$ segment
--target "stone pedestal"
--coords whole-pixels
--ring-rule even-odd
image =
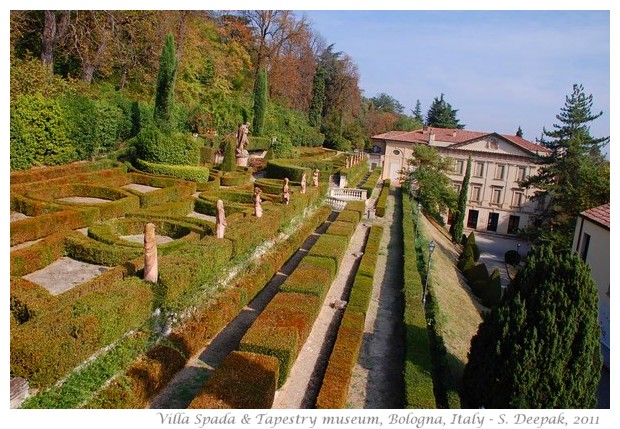
[[[247,167],[248,165],[249,153],[245,150],[244,149],[243,153],[237,153],[236,156],[236,165],[240,167]]]

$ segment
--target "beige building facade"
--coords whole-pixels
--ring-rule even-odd
[[[572,248],[590,267],[592,277],[597,286],[599,302],[599,323],[601,327],[601,341],[604,363],[609,369],[610,351],[610,203],[581,212],[575,230]]]
[[[406,160],[412,157],[414,146],[419,144],[435,147],[442,156],[453,159],[453,169],[448,175],[453,182],[454,188],[459,191],[466,173],[468,158],[472,158],[472,164],[465,221],[465,227],[469,229],[501,234],[514,234],[529,223],[532,216],[543,208],[529,198],[536,192],[531,189],[524,189],[519,186],[519,181],[536,174],[538,167],[536,163],[539,155],[549,153],[548,149],[519,137],[457,129],[451,129],[424,127],[423,129],[412,131],[394,131],[373,136],[371,140],[374,156],[380,156],[383,168],[383,179],[390,179],[396,183],[400,178],[400,171],[407,166]],[[446,213],[445,220],[449,223],[449,217]]]

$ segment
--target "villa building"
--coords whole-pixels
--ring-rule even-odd
[[[460,191],[466,170],[468,159],[471,155],[472,164],[465,221],[465,227],[474,230],[487,231],[500,234],[516,234],[518,230],[528,224],[532,215],[536,214],[543,208],[541,204],[530,200],[536,190],[520,188],[519,181],[536,174],[538,167],[538,156],[550,153],[547,148],[514,135],[501,135],[496,133],[480,132],[456,129],[426,127],[413,131],[392,131],[371,137],[373,156],[383,168],[382,179],[390,179],[395,182],[399,181],[401,170],[407,166],[406,160],[413,156],[413,146],[418,145],[428,145],[436,148],[440,154],[453,160],[453,170],[447,174],[452,180],[456,191]],[[449,217],[446,213],[445,220],[449,222]]]
[[[608,368],[610,367],[610,204],[607,204],[581,212],[576,224],[572,248],[573,252],[577,252],[580,256],[590,267],[592,277],[597,286],[598,293],[599,321],[601,328],[601,342],[604,365]]]

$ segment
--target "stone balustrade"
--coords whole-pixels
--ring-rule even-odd
[[[365,201],[367,198],[367,190],[363,189],[349,188],[329,188],[329,197],[334,198],[339,200],[350,201]]]

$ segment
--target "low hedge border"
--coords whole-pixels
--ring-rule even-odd
[[[203,386],[200,392],[189,405],[187,409],[271,409],[275,395],[277,381],[279,377],[279,366],[278,361],[275,357],[254,353],[234,351],[225,357],[219,368]]]
[[[65,255],[65,240],[66,232],[58,232],[47,236],[40,241],[24,248],[16,250],[10,253],[10,272],[11,276],[23,276],[43,268]]]
[[[382,172],[381,168],[375,168],[367,179],[362,186],[358,185],[359,188],[367,191],[367,198],[369,199],[371,198],[378,180],[379,180]]]
[[[361,264],[369,265],[369,260],[372,265],[368,272],[369,276],[357,270],[349,296],[348,302],[328,364],[316,403],[316,408],[322,409],[331,408],[345,408],[352,373],[358,358],[364,334],[365,317],[372,295],[374,274],[379,246],[383,232],[383,226],[372,226],[368,235]]]
[[[404,370],[405,392],[405,408],[424,408],[429,409],[436,408],[436,404],[432,374],[431,351],[426,316],[422,306],[423,284],[422,278],[418,270],[418,256],[416,250],[414,232],[415,228],[411,202],[406,194],[401,192],[403,215],[403,253],[404,286],[403,290],[405,305],[404,313],[405,335],[405,366]]]
[[[376,203],[376,215],[381,217],[385,216],[385,213],[387,205],[387,198],[389,194],[391,183],[390,179],[385,179],[379,196]]]
[[[17,324],[21,324],[29,321],[51,309],[57,299],[52,295],[43,287],[20,277],[14,277],[12,276],[10,280],[10,311]]]
[[[135,166],[138,170],[146,172],[151,174],[169,176],[193,182],[209,182],[209,169],[201,166],[183,166],[153,163],[139,159],[135,159]]]
[[[234,172],[225,172],[220,178],[220,186],[229,186],[227,187],[235,186],[239,186],[251,183],[251,173],[240,171]]]
[[[355,231],[356,227],[354,223],[343,221],[336,220],[330,225],[326,231],[327,234],[334,235],[342,236],[347,238],[347,240],[350,240]]]
[[[336,264],[336,271],[340,267],[340,263],[345,253],[349,243],[338,236],[323,234],[316,242],[308,252],[308,256],[318,256],[332,259]]]
[[[118,162],[112,160],[105,159],[95,162],[81,162],[65,165],[40,168],[35,168],[23,171],[10,172],[10,185],[34,182],[45,181],[61,177],[93,172],[114,168],[120,165]]]
[[[71,230],[83,228],[95,222],[101,217],[99,208],[92,206],[83,208],[69,209],[43,214],[36,217],[24,219],[10,223],[10,242],[11,246],[39,239],[64,230]]]
[[[155,226],[155,231],[157,235],[166,236],[173,238],[174,242],[158,245],[158,249],[167,249],[179,244],[180,241],[195,240],[204,237],[204,231],[199,227],[193,224],[184,222],[176,219],[172,220],[166,220],[161,218],[133,217],[111,220],[104,223],[96,224],[90,227],[88,231],[88,236],[96,241],[107,244],[124,247],[134,247],[143,249],[144,245],[143,242],[132,242],[121,238],[122,236],[143,234],[146,223],[153,223]]]
[[[368,171],[369,168],[368,163],[365,159],[364,161],[357,164],[349,168],[341,168],[339,172],[341,176],[346,177],[349,188],[355,186],[364,176]]]

